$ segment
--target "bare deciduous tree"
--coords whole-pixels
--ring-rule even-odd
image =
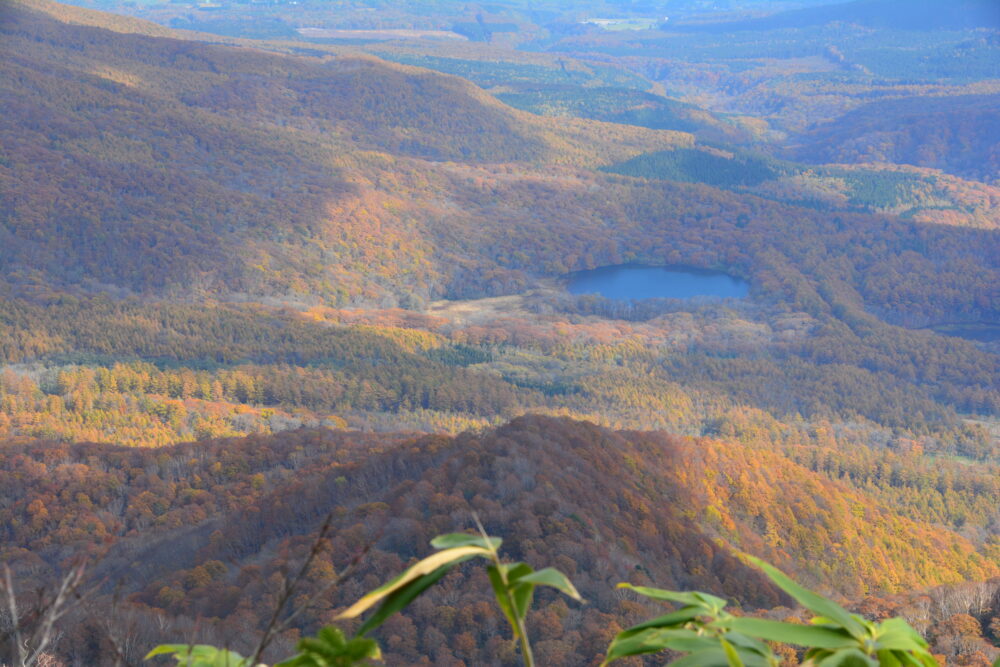
[[[0,622],[10,655],[6,657],[17,667],[57,667],[61,664],[47,651],[55,646],[59,639],[58,622],[83,599],[80,589],[84,576],[85,566],[81,563],[70,570],[60,581],[54,593],[50,595],[41,590],[31,609],[23,609],[19,607],[13,583],[13,577],[9,567],[3,565],[3,578],[0,582],[5,604]]]

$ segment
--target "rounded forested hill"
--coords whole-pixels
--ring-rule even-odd
[[[750,611],[791,603],[737,555],[743,551],[766,557],[813,586],[852,597],[998,575],[994,545],[977,546],[954,531],[905,516],[876,495],[828,477],[818,468],[839,464],[859,479],[883,475],[884,460],[831,450],[815,461],[794,462],[763,436],[744,442],[607,430],[585,422],[528,415],[492,431],[455,436],[415,436],[307,430],[154,449],[46,442],[8,445],[0,467],[1,555],[27,583],[48,577],[70,551],[93,555],[92,577],[109,583],[90,599],[88,613],[68,620],[66,651],[88,652],[82,662],[99,665],[112,647],[81,639],[106,637],[93,618],[127,621],[144,649],[175,638],[179,628],[190,628],[187,640],[225,645],[244,652],[273,609],[278,574],[303,559],[324,516],[331,515],[331,536],[303,585],[315,591],[346,569],[347,579],[296,619],[296,626],[307,630],[331,621],[335,612],[430,552],[428,541],[438,534],[471,529],[474,512],[490,533],[503,538],[503,555],[538,567],[555,566],[571,577],[587,602],[581,606],[541,593],[528,621],[540,634],[536,648],[549,664],[589,664],[618,630],[658,612],[613,588],[618,581],[721,593]],[[454,571],[379,632],[388,664],[418,664],[422,656],[460,655],[469,664],[490,664],[505,645],[484,569],[469,565]],[[899,468],[900,460],[891,467],[907,493],[937,499],[936,482],[911,479],[920,467]],[[979,476],[950,482],[949,499],[977,484],[987,495],[997,480]]]

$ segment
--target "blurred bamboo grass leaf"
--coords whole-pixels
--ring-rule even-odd
[[[934,667],[938,664],[929,652],[927,642],[902,618],[892,618],[877,624],[850,613],[837,603],[803,587],[772,566],[752,556],[744,556],[747,561],[761,569],[770,580],[815,616],[805,625],[733,615],[725,611],[726,601],[704,593],[669,591],[624,583],[618,585],[651,599],[683,605],[679,610],[647,621],[619,633],[609,646],[604,665],[619,659],[669,650],[687,654],[669,663],[675,667],[693,666],[704,667],[778,666],[780,661],[766,641],[805,647],[804,664],[813,667],[842,667],[887,666]]]

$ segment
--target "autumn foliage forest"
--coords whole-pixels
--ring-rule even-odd
[[[597,665],[615,633],[658,612],[659,606],[613,586],[619,581],[724,595],[743,613],[779,620],[805,618],[793,601],[738,556],[753,553],[871,619],[902,616],[927,638],[942,665],[990,665],[1000,652],[1000,196],[996,103],[1000,82],[984,63],[998,50],[997,26],[959,22],[947,30],[883,25],[884,0],[850,3],[832,24],[825,13],[775,14],[774,23],[739,23],[681,2],[676,24],[616,31],[582,23],[546,0],[530,11],[514,0],[472,11],[447,2],[400,3],[384,8],[383,20],[417,32],[451,30],[461,38],[309,38],[292,29],[295,20],[335,31],[378,31],[363,3],[229,4],[181,12],[176,3],[80,2],[115,14],[42,0],[0,0],[0,557],[26,610],[81,562],[86,568],[85,597],[61,620],[52,665],[136,665],[158,643],[184,641],[250,651],[327,516],[332,530],[305,576],[304,596],[343,576],[330,593],[300,612],[263,657],[272,662],[335,618],[339,610],[427,553],[434,535],[472,529],[477,516],[513,559],[566,572],[586,603],[540,591],[528,621],[538,665]],[[520,659],[481,570],[461,566],[377,631],[386,665],[515,665]],[[722,270],[750,284],[746,299],[617,301],[564,289],[571,273],[621,263]],[[0,665],[14,660],[13,631],[35,618],[13,616],[0,604]]]

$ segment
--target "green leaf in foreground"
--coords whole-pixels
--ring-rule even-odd
[[[819,667],[879,667],[879,662],[866,655],[860,649],[854,648],[836,651],[814,663]]]
[[[729,620],[728,625],[734,631],[765,640],[818,648],[833,649],[856,647],[858,642],[845,632],[835,630],[823,627],[800,625],[770,620],[746,617],[740,617]]]
[[[582,601],[582,598],[577,590],[568,578],[560,571],[550,567],[530,573],[520,577],[516,580],[519,584],[526,583],[551,587],[578,601]]]
[[[502,539],[494,537],[484,537],[479,535],[460,533],[453,533],[436,537],[429,542],[433,548],[440,550],[468,546],[477,546],[495,551],[499,549],[502,543]]]
[[[304,638],[298,644],[299,654],[283,662],[279,663],[274,667],[352,667],[371,664],[368,660],[381,660],[381,651],[374,640],[357,637],[347,640],[339,629],[331,627],[323,627],[315,638]]]
[[[492,552],[481,546],[461,546],[440,551],[420,561],[386,584],[368,593],[343,612],[336,617],[340,619],[356,618],[394,592],[406,586],[412,582],[434,572],[439,568],[456,564],[474,557],[490,557]]]
[[[629,589],[639,594],[652,599],[675,602],[684,605],[690,605],[700,607],[710,612],[716,612],[722,610],[727,604],[726,600],[705,593],[695,592],[680,592],[642,586],[637,586],[627,583],[619,583],[616,587]]]
[[[734,646],[723,638],[721,638],[720,641],[725,653],[729,667],[744,667],[744,663],[740,657]]]
[[[397,589],[388,595],[375,613],[364,622],[355,635],[362,636],[374,630],[383,624],[389,617],[407,607],[412,601],[442,578],[454,563],[440,567],[432,573],[411,581],[401,588]]]
[[[751,556],[745,556],[748,560],[759,568],[780,588],[807,609],[820,616],[828,619],[845,630],[857,640],[863,640],[869,635],[865,627],[857,618],[835,602],[824,597],[799,585],[776,568],[758,558]]]
[[[527,563],[518,563],[513,565],[501,565],[500,568],[505,569],[514,605],[514,614],[521,619],[525,618],[533,600],[534,586],[530,583],[524,583],[528,576],[535,572]],[[498,588],[494,587],[495,593]]]
[[[647,629],[680,627],[701,615],[704,612],[698,608],[689,606],[681,609],[675,612],[654,618],[634,626],[620,633],[619,637],[626,638]]]
[[[159,645],[149,652],[144,659],[148,660],[157,656],[171,655],[176,659],[179,666],[188,667],[248,667],[250,660],[234,652],[208,645],[195,645],[173,644],[171,645]]]
[[[699,637],[695,631],[684,629],[671,629],[649,628],[623,638],[619,635],[610,645],[604,661],[601,665],[606,665],[616,660],[628,657],[660,652],[672,648],[677,649],[677,642],[684,640],[695,640]]]

